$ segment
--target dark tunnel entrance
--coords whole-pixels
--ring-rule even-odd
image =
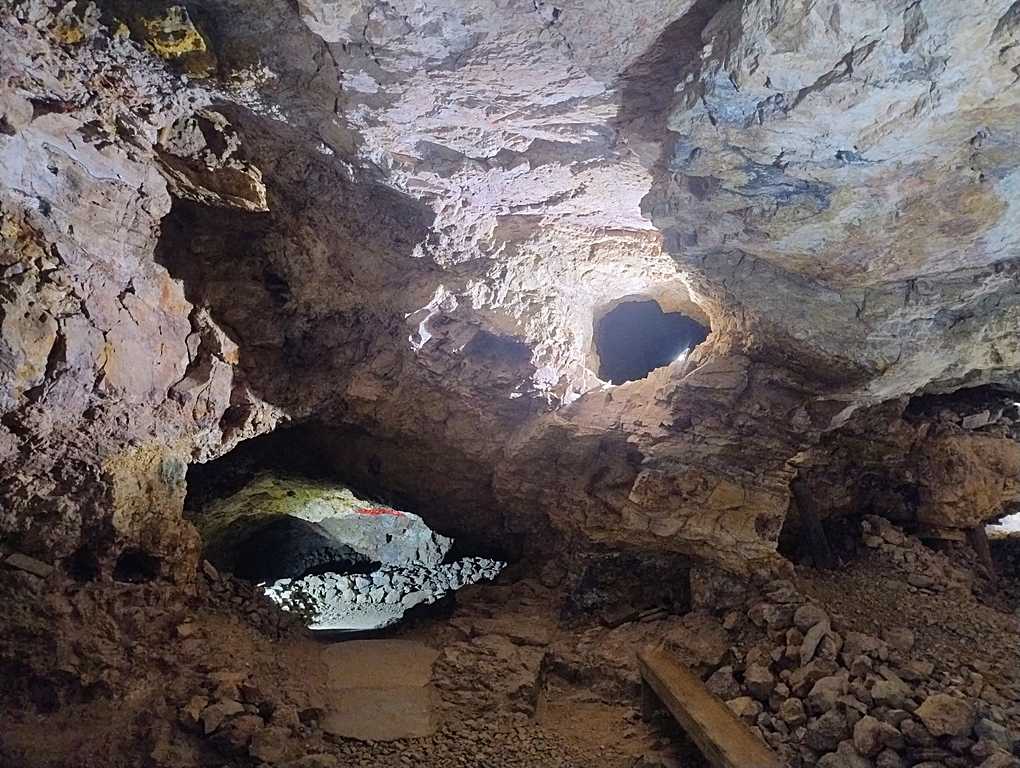
[[[655,369],[666,366],[695,347],[707,338],[709,330],[699,322],[680,312],[664,312],[658,302],[651,300],[622,302],[596,321],[594,337],[599,363],[598,374],[600,378],[615,384],[642,379]]]
[[[342,463],[330,458],[329,441],[315,439],[319,426],[299,425],[244,443],[219,459],[189,469],[186,515],[203,537],[204,555],[218,569],[258,584],[270,600],[305,617],[310,629],[343,632],[372,631],[397,623],[409,609],[421,616],[423,609],[451,600],[454,592],[465,585],[494,579],[506,564],[506,558],[485,556],[471,546],[470,538],[455,545],[454,538],[443,535],[412,510],[422,509],[431,519],[432,505],[397,502],[383,489],[349,485]]]

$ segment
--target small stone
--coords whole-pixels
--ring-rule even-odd
[[[905,768],[905,763],[898,753],[890,749],[885,749],[876,757],[875,764],[876,768]]]
[[[212,563],[207,560],[203,560],[201,566],[203,572],[209,580],[215,582],[220,580],[220,576],[218,571]]]
[[[972,707],[964,700],[945,694],[935,694],[928,697],[915,712],[916,716],[921,720],[929,732],[936,737],[943,736],[968,736],[974,727],[975,717]]]
[[[980,412],[963,417],[961,424],[961,428],[968,430],[977,429],[987,425],[991,420],[991,413],[988,409]]]
[[[935,739],[923,725],[912,719],[906,719],[900,724],[899,728],[902,733],[909,744],[918,747],[924,747],[934,745]]]
[[[1015,741],[1008,731],[1008,729],[988,718],[982,718],[977,721],[974,727],[974,732],[977,737],[993,744],[1008,752],[1012,752]]]
[[[913,573],[908,575],[907,580],[910,585],[923,589],[930,588],[935,584],[934,580],[930,577],[922,574]]]
[[[803,665],[808,663],[813,659],[818,648],[821,642],[830,631],[829,619],[826,619],[812,626],[805,635],[800,651],[800,663]]]
[[[806,632],[820,622],[829,620],[828,614],[823,609],[816,605],[809,603],[798,608],[795,613],[793,619],[794,626],[802,632]]]
[[[748,696],[744,696],[726,701],[727,706],[740,718],[749,723],[754,723],[759,715],[763,710],[762,706],[759,702]]]
[[[865,678],[869,672],[873,670],[873,663],[869,656],[863,655],[858,655],[853,661],[850,666],[851,675],[856,678]]]
[[[913,649],[915,642],[915,636],[913,631],[905,627],[894,627],[883,630],[882,639],[894,648],[904,653],[908,653]]]
[[[753,697],[761,701],[766,701],[774,688],[776,684],[775,677],[766,666],[759,664],[754,664],[747,667],[744,674],[744,685]]]
[[[829,711],[835,707],[840,697],[847,692],[847,679],[842,675],[833,675],[818,680],[809,693],[806,700],[808,709],[812,714],[819,714]]]
[[[181,708],[178,719],[182,726],[190,730],[199,730],[202,724],[201,716],[203,711],[208,705],[208,699],[204,696],[196,695],[189,700],[188,704]]]
[[[339,764],[338,758],[334,755],[326,753],[317,753],[315,754],[309,754],[283,764],[280,768],[338,768]]]
[[[816,682],[821,678],[835,674],[838,669],[837,665],[830,660],[816,659],[805,666],[795,671],[790,675],[788,683],[794,695],[801,697],[806,696]]]
[[[837,749],[839,743],[850,735],[850,729],[843,715],[836,709],[832,709],[808,723],[805,742],[812,749],[822,752],[829,752]]]
[[[8,566],[31,574],[40,578],[46,578],[54,571],[53,566],[39,560],[20,553],[12,553],[4,561]]]
[[[176,633],[179,638],[185,639],[194,635],[198,628],[196,624],[189,622],[180,624],[176,628]]]
[[[715,671],[706,682],[706,687],[710,691],[723,700],[728,700],[735,699],[741,696],[741,690],[740,686],[736,680],[731,666],[724,666]]]
[[[227,717],[239,714],[244,711],[244,707],[240,702],[233,700],[223,700],[206,707],[202,713],[201,718],[204,734],[209,735],[218,729]]]
[[[843,741],[839,745],[836,751],[822,757],[817,764],[819,768],[873,768],[871,761],[860,755],[854,748],[852,743],[848,741]]]
[[[257,732],[251,741],[249,748],[249,754],[258,760],[268,763],[276,763],[284,760],[291,755],[298,745],[291,743],[289,729],[277,726],[270,726]]]
[[[887,645],[878,638],[862,633],[850,631],[845,634],[845,640],[842,655],[847,664],[860,655],[865,655],[875,658],[884,658],[883,649],[887,650]]]
[[[781,719],[791,727],[795,727],[806,722],[807,718],[805,708],[802,701],[797,698],[789,698],[779,707],[779,715]]]
[[[1005,751],[998,750],[981,763],[979,768],[1020,768],[1020,760]]]
[[[218,729],[213,739],[214,745],[222,752],[226,754],[241,754],[246,753],[253,738],[262,728],[264,724],[261,717],[251,714],[244,714],[229,721]]]
[[[861,718],[853,728],[853,743],[856,750],[864,756],[874,756],[887,747],[892,747],[903,743],[903,737],[896,728],[869,715]]]
[[[892,679],[890,680],[878,680],[873,686],[870,691],[872,699],[877,703],[884,704],[893,708],[903,708],[905,703],[912,693],[910,687],[901,680]]]

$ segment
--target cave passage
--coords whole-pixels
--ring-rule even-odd
[[[231,459],[224,457],[197,471],[188,516],[203,537],[205,556],[219,569],[260,585],[267,597],[284,609],[301,614],[311,629],[349,632],[374,630],[397,623],[411,607],[432,605],[464,585],[494,578],[505,564],[498,560],[453,550],[454,540],[433,531],[419,515],[360,496],[333,478],[300,474],[274,460],[242,462],[231,471]]]
[[[622,302],[595,323],[595,344],[599,362],[598,374],[601,379],[616,384],[642,379],[654,370],[667,365],[688,352],[707,338],[709,331],[705,326],[684,314],[677,312],[665,313],[655,300]]]

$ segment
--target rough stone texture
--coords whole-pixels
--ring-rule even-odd
[[[282,521],[306,524],[310,535],[326,543],[332,542],[352,550],[353,555],[366,561],[392,565],[416,562],[428,566],[438,565],[447,554],[453,542],[431,530],[419,516],[358,498],[350,489],[338,484],[299,478],[263,474],[232,495],[212,502],[193,514],[192,519],[201,534],[207,552],[214,563],[232,570],[246,541],[258,536],[268,525]],[[327,558],[321,563],[309,562],[299,575],[313,567],[328,562]],[[282,558],[279,545],[272,554]]]
[[[83,550],[109,569],[119,552],[135,546],[162,558],[168,576],[193,570],[198,538],[181,517],[186,465],[214,458],[288,420],[313,427],[315,448],[347,471],[416,497],[448,530],[549,548],[559,540],[696,553],[741,570],[773,565],[795,470],[826,429],[868,420],[869,407],[913,395],[982,385],[1019,386],[1017,74],[1020,15],[1010,1],[915,3],[899,0],[768,2],[575,0],[510,6],[497,0],[209,2],[196,9],[109,0],[100,12],[33,0],[0,2],[0,315],[0,526],[26,553],[61,559]],[[981,435],[932,437],[915,423],[908,441],[883,445],[930,490],[914,513],[925,521],[969,525],[997,516],[1018,491],[1001,474],[1017,471],[1016,451]],[[645,297],[709,322],[713,334],[687,357],[636,382],[610,388],[598,381],[591,337],[595,321],[624,297]],[[976,464],[996,460],[961,487],[945,467]]]
[[[929,732],[936,736],[968,736],[974,725],[975,717],[972,707],[965,701],[946,694],[935,694],[927,698],[916,711],[918,718],[922,721]]]

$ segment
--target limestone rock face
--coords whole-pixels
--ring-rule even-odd
[[[329,552],[316,563],[314,556],[314,545],[320,542],[327,546],[339,543],[350,550],[348,557],[368,562],[387,564],[419,563],[428,566],[439,565],[449,551],[453,541],[431,531],[417,515],[362,500],[347,488],[336,484],[264,474],[230,496],[211,503],[192,518],[206,545],[206,551],[214,563],[236,570],[235,562],[246,542],[273,525],[290,522],[294,526],[284,532],[285,537],[299,539],[298,531],[304,531],[309,543],[307,554],[301,554],[307,561],[297,575],[329,561]]]
[[[39,0],[7,0],[0,9],[0,527],[24,550],[58,560],[84,550],[106,563],[131,546],[162,557],[168,574],[184,574],[194,565],[197,538],[182,516],[187,464],[209,461],[290,421],[332,465],[413,499],[449,531],[542,547],[600,544],[691,552],[744,570],[773,561],[798,466],[806,474],[816,445],[842,460],[879,434],[885,462],[928,491],[908,514],[934,524],[974,525],[1015,499],[1016,461],[982,436],[939,436],[917,419],[887,437],[907,398],[981,386],[1020,388],[1017,113],[1020,17],[1010,1],[911,3],[901,0],[721,3],[716,0],[570,0],[514,5],[499,0],[206,2],[196,6],[110,0],[86,9]],[[597,379],[596,324],[616,303],[649,298],[711,326],[709,338],[688,355],[638,381],[610,387]],[[963,486],[936,480],[961,456],[982,469]],[[846,440],[833,448],[821,436],[836,428]]]

